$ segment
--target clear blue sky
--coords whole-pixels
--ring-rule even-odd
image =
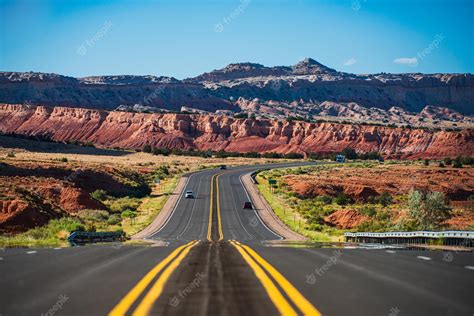
[[[30,71],[51,72],[73,76],[117,74],[158,75],[172,76],[181,79],[219,68],[233,62],[257,62],[268,66],[293,64],[305,57],[311,57],[328,66],[342,71],[358,73],[395,72],[474,72],[474,0],[307,0],[287,0],[265,1],[261,0],[169,1],[124,0],[108,1],[68,0],[0,0],[0,71]]]

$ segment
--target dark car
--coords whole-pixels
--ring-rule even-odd
[[[226,165],[222,165],[221,164],[220,169],[223,170],[227,169],[227,166]]]
[[[243,209],[253,209],[252,203],[248,201],[246,202],[244,202]]]

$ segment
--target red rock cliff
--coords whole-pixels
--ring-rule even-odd
[[[459,132],[433,131],[376,126],[323,123],[292,122],[268,120],[236,119],[230,117],[174,114],[149,114],[107,111],[60,107],[49,108],[40,106],[34,107],[20,105],[0,104],[0,132],[28,135],[43,135],[57,141],[76,140],[108,147],[141,148],[146,144],[159,147],[205,150],[209,149],[239,152],[262,152],[271,151],[283,153],[294,152],[335,152],[349,146],[363,152],[378,151],[388,156],[398,156],[404,158],[438,158],[459,155],[474,156],[474,129],[466,129]]]

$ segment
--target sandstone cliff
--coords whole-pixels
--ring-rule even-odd
[[[91,142],[100,146],[141,149],[146,144],[158,147],[204,150],[222,150],[234,152],[277,152],[282,153],[295,152],[299,153],[336,152],[348,146],[362,152],[377,151],[389,157],[412,158],[438,158],[459,155],[474,156],[474,129],[466,129],[458,132],[452,131],[431,131],[419,129],[407,129],[376,126],[324,123],[308,123],[300,121],[291,121],[236,119],[224,116],[171,114],[152,114],[104,111],[77,108],[33,106],[0,104],[0,132],[7,134],[33,135],[47,137],[57,141],[66,141],[75,140],[83,142]]]

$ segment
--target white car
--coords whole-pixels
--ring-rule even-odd
[[[185,198],[189,198],[194,199],[195,197],[193,191],[189,191],[191,190],[185,192]]]

